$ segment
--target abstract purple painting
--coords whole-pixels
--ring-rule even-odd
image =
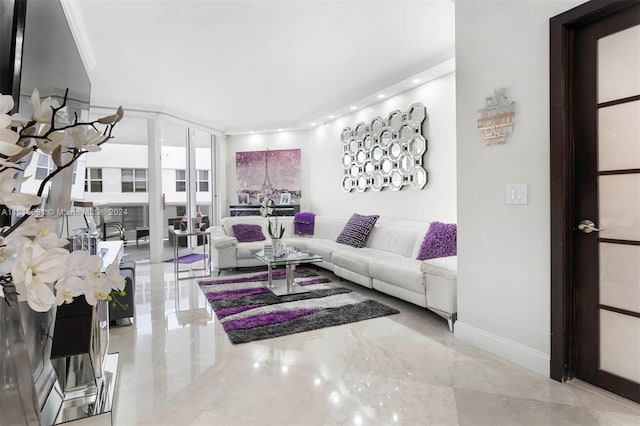
[[[292,202],[297,204],[301,194],[301,149],[288,149],[286,150],[275,150],[240,152],[236,152],[236,168],[238,188],[238,193],[248,193],[252,201],[256,203],[259,193],[274,199],[277,204],[282,193],[290,193]]]

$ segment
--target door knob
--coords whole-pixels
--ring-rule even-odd
[[[582,220],[578,226],[579,230],[585,233],[590,233],[595,231],[597,232],[604,231],[604,229],[600,229],[596,227],[594,223],[590,220]]]

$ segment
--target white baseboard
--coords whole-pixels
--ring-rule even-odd
[[[534,371],[546,377],[549,377],[550,371],[550,357],[549,355],[514,341],[472,326],[456,320],[454,337],[458,339],[517,364]]]

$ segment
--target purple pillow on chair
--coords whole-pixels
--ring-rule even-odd
[[[249,242],[262,241],[266,240],[266,239],[262,231],[262,227],[260,225],[250,224],[236,224],[231,226],[235,237],[239,242]]]
[[[419,260],[423,260],[442,257],[453,256],[457,254],[457,225],[438,222],[432,222],[421,246],[417,259]]]
[[[365,246],[370,233],[379,217],[378,215],[365,216],[354,213],[347,223],[335,242],[349,245],[357,248],[361,248]]]

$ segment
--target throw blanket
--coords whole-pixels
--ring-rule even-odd
[[[314,235],[315,214],[310,212],[301,212],[295,214],[294,219],[294,233],[297,235]]]

